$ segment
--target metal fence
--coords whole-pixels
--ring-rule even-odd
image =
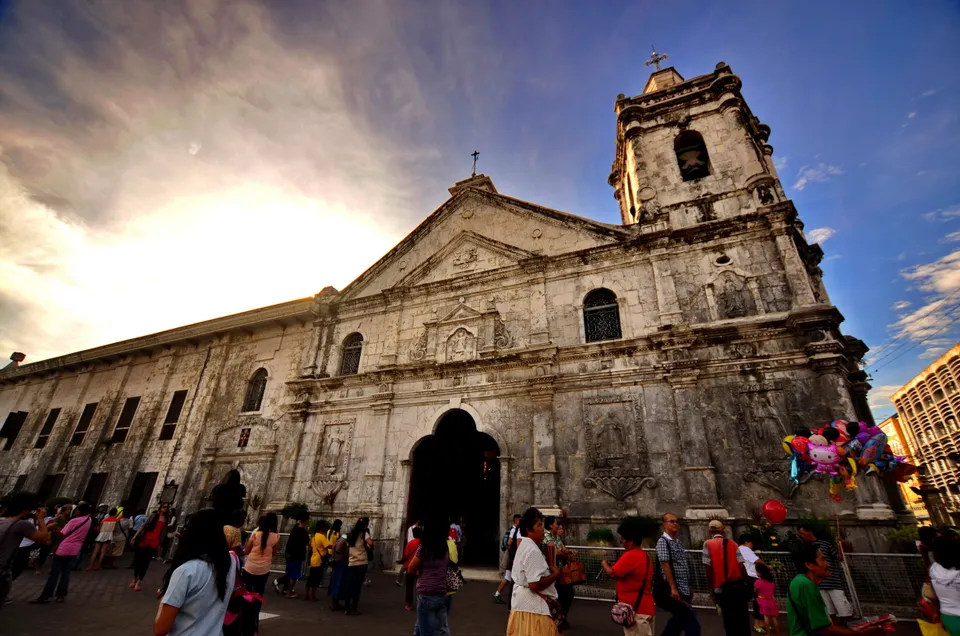
[[[848,553],[841,568],[845,591],[859,617],[890,613],[902,618],[919,617],[917,602],[926,577],[920,555],[898,554]],[[578,557],[585,565],[587,581],[576,587],[576,595],[583,598],[606,599],[613,600],[615,593],[615,582],[602,575],[601,561],[605,559],[612,564],[623,554],[623,549],[585,546],[567,546],[577,551]],[[774,570],[777,586],[777,600],[782,612],[786,609],[785,601],[788,585],[798,573],[789,552],[757,552],[758,556]],[[691,550],[687,552],[694,606],[701,608],[712,607],[701,550]],[[644,549],[654,563],[656,559],[655,549]]]

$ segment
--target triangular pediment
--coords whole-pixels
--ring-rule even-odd
[[[396,287],[408,287],[450,279],[469,274],[474,274],[516,265],[523,260],[534,257],[534,253],[486,237],[471,231],[464,231],[398,282]]]
[[[482,316],[482,313],[461,302],[444,316],[440,317],[436,320],[436,323],[441,323],[470,320]]]
[[[606,224],[529,203],[494,192],[467,186],[459,190],[382,258],[343,290],[340,297],[342,301],[372,296],[393,288],[421,285],[511,266],[531,257],[550,257],[615,243],[632,237],[630,232],[619,226]]]

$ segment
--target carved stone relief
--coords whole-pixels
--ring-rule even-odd
[[[505,324],[498,314],[495,319],[494,346],[499,349],[509,348],[512,343],[512,339],[511,335],[507,329]]]
[[[347,473],[355,421],[351,419],[335,421],[325,423],[323,432],[318,447],[318,453],[310,488],[325,505],[332,505],[338,493],[347,486]]]
[[[641,401],[615,395],[587,399],[583,400],[584,432],[588,461],[588,474],[583,483],[586,488],[595,488],[613,497],[621,508],[625,500],[645,487],[652,489],[658,486],[656,479],[648,475],[648,457],[643,424],[643,406]]]
[[[459,251],[455,254],[453,262],[454,266],[459,267],[465,267],[478,260],[478,252],[476,247],[470,247]]]
[[[476,356],[476,337],[464,327],[458,327],[448,338],[446,344],[446,362],[473,360]]]
[[[783,393],[779,384],[775,382],[745,385],[741,391],[741,416],[738,429],[738,435],[745,459],[749,468],[756,468],[762,460],[773,461],[780,459],[782,455],[780,440],[789,433],[789,429]]]
[[[409,355],[412,360],[419,361],[424,359],[426,353],[428,338],[427,330],[425,327],[421,334],[412,347]]]

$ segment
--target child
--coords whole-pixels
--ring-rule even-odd
[[[415,556],[420,545],[423,532],[423,528],[415,525],[412,529],[413,539],[408,542],[404,550],[402,561],[402,566],[407,572],[406,579],[405,602],[405,610],[410,611],[415,610],[414,599],[414,594],[417,576],[409,571],[409,566],[411,559]]]
[[[779,621],[778,622],[779,610],[775,598],[776,585],[773,573],[769,566],[761,561],[757,561],[756,566],[758,577],[754,583],[757,602],[759,606],[760,613],[763,617],[767,635],[780,636]]]

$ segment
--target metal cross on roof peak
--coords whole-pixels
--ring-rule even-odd
[[[653,51],[651,56],[645,63],[646,66],[654,66],[657,71],[661,70],[660,63],[669,58],[668,54],[661,54],[657,53],[654,47],[652,47]]]
[[[470,154],[473,158],[473,166],[472,177],[476,177],[476,168],[477,160],[480,154],[477,150]]]

